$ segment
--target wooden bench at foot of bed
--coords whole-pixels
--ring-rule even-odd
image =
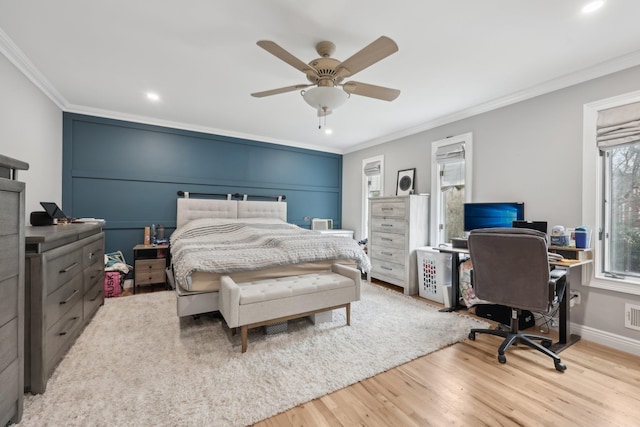
[[[230,328],[241,327],[242,353],[247,351],[247,329],[289,320],[343,307],[346,309],[347,325],[350,325],[350,303],[360,299],[360,270],[335,263],[329,271],[318,273],[241,283],[236,283],[228,276],[221,277],[220,300],[220,311]]]

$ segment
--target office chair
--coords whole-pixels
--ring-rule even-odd
[[[565,281],[563,273],[551,275],[550,271],[545,234],[535,230],[512,228],[491,228],[472,230],[467,241],[473,266],[472,284],[478,298],[510,307],[512,311],[510,330],[499,327],[495,329],[472,329],[469,334],[469,339],[474,340],[477,333],[485,333],[505,338],[498,351],[498,362],[506,363],[505,351],[513,344],[521,343],[533,348],[551,357],[554,361],[555,369],[561,372],[567,369],[559,356],[548,348],[553,343],[549,338],[517,331],[521,310],[529,310],[537,312],[547,311],[552,304],[560,301],[564,292]]]

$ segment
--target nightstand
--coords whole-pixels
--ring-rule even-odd
[[[134,258],[134,276],[133,293],[136,294],[136,287],[140,285],[145,285],[162,284],[166,286],[166,275],[165,270],[167,263],[167,257],[168,245],[137,245],[133,248]]]

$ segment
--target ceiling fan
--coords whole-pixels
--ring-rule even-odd
[[[317,110],[319,118],[328,115],[336,108],[344,104],[351,94],[363,96],[388,101],[392,101],[400,95],[399,90],[353,81],[342,82],[345,78],[350,77],[377,62],[398,51],[398,46],[392,39],[382,36],[344,61],[340,61],[331,57],[335,49],[335,44],[329,41],[319,42],[316,46],[316,50],[320,57],[311,61],[308,64],[297,58],[274,42],[265,40],[258,41],[257,45],[261,47],[278,58],[306,74],[307,79],[312,83],[294,85],[260,92],[252,93],[253,97],[264,97],[299,90],[307,103]],[[316,86],[311,89],[304,90],[312,86]]]

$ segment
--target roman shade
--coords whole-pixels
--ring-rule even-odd
[[[612,147],[622,145],[640,140],[640,103],[632,103],[600,111],[598,115],[597,126],[597,144],[598,148],[605,150]]]
[[[381,162],[379,161],[375,161],[373,162],[367,163],[364,168],[364,172],[366,176],[371,176],[380,175],[381,173]]]

